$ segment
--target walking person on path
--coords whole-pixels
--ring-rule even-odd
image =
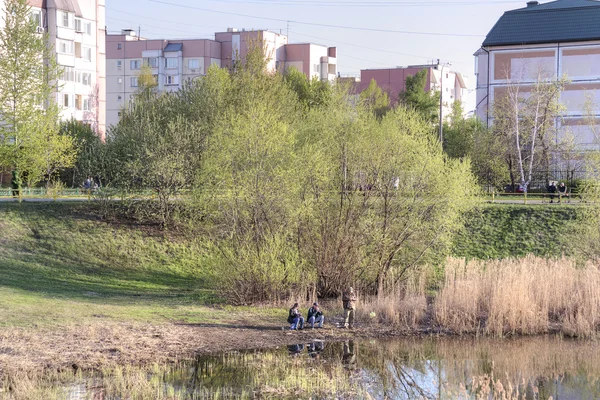
[[[345,317],[344,324],[344,328],[348,328],[353,329],[353,327],[355,316],[355,312],[357,297],[352,287],[349,287],[348,290],[343,293],[343,305]]]

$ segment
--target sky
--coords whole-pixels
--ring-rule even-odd
[[[214,38],[214,32],[224,31],[229,27],[248,30],[264,29],[289,35],[289,43],[315,43],[337,48],[338,70],[342,76],[360,76],[360,69],[381,68],[433,63],[439,59],[466,77],[471,94],[475,84],[473,53],[479,48],[486,35],[505,11],[525,7],[526,0],[284,0],[106,0],[106,19],[109,33],[117,33],[124,29],[140,30],[142,37],[171,39],[194,38]]]

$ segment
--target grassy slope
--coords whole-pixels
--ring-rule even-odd
[[[552,256],[571,255],[572,247],[569,243],[570,234],[578,222],[577,218],[581,213],[580,208],[572,206],[549,205],[518,205],[497,204],[486,206],[468,215],[466,228],[459,234],[454,243],[453,254],[458,257],[490,259],[516,257],[532,254],[539,256]]]
[[[213,320],[225,321],[235,317],[236,312],[220,307],[216,308],[206,305],[217,301],[208,286],[209,272],[202,265],[202,249],[187,241],[168,240],[158,234],[128,227],[112,225],[98,220],[90,213],[87,205],[79,204],[1,204],[0,209],[0,326],[24,326],[75,323],[90,319],[105,318],[120,320],[199,322]]]

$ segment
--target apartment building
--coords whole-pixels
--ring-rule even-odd
[[[237,60],[243,60],[251,47],[260,44],[264,46],[268,62],[267,69],[272,72],[284,70],[293,66],[306,74],[310,80],[314,77],[326,81],[334,81],[337,71],[336,49],[314,44],[288,44],[288,36],[264,30],[248,31],[231,28],[224,32],[217,32],[214,39],[191,39],[175,40],[147,39],[140,37],[133,30],[123,30],[121,34],[107,35],[106,40],[107,57],[106,61],[107,75],[106,95],[108,100],[106,126],[117,124],[123,109],[129,105],[130,98],[138,89],[138,79],[142,65],[149,65],[157,80],[159,91],[168,91],[179,90],[186,81],[205,75],[210,65],[228,68]]]
[[[406,78],[414,75],[423,70],[427,70],[427,79],[425,89],[426,92],[432,91],[440,91],[442,95],[443,110],[443,116],[446,117],[450,115],[452,111],[452,106],[455,101],[463,101],[467,85],[466,79],[461,73],[451,70],[450,66],[442,64],[427,64],[423,65],[414,65],[405,67],[401,67],[382,69],[371,69],[361,70],[360,81],[356,85],[357,95],[368,87],[373,78],[377,83],[388,95],[392,104],[396,104],[399,100],[399,96],[406,88]]]
[[[600,2],[591,0],[559,0],[541,4],[537,1],[529,1],[525,7],[505,12],[490,32],[475,55],[475,69],[477,77],[477,92],[476,115],[490,126],[493,122],[492,107],[495,99],[505,91],[508,85],[521,85],[524,96],[540,75],[544,79],[556,79],[566,75],[570,81],[561,96],[561,101],[564,106],[563,116],[555,121],[557,129],[556,142],[566,133],[572,134],[577,145],[582,149],[597,147],[596,128],[588,123],[595,119],[600,122]]]
[[[90,124],[103,138],[105,130],[105,111],[106,107],[105,88],[105,0],[28,0],[32,15],[37,24],[39,33],[47,32],[49,36],[49,44],[53,49],[58,63],[64,71],[63,75],[57,83],[56,102],[62,108],[61,119],[68,120],[72,118]],[[0,0],[0,10],[5,11],[5,0]]]

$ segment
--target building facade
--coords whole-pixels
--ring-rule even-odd
[[[108,102],[106,123],[108,127],[117,124],[123,109],[128,106],[131,98],[138,90],[138,79],[142,65],[150,66],[158,84],[158,91],[168,91],[179,90],[186,81],[205,75],[211,65],[227,68],[231,67],[235,61],[243,60],[252,46],[262,44],[266,53],[268,71],[273,72],[295,67],[306,74],[309,79],[316,78],[326,81],[333,81],[337,73],[336,49],[312,44],[288,44],[287,36],[268,31],[241,31],[231,28],[224,32],[215,32],[215,39],[151,40],[139,37],[131,30],[123,30],[119,35],[106,35],[106,70],[107,74],[106,97]]]
[[[489,125],[493,123],[492,109],[495,98],[499,98],[509,85],[520,85],[524,95],[538,79],[556,80],[564,76],[569,79],[560,99],[564,109],[562,117],[555,120],[557,145],[568,132],[580,149],[592,148],[597,145],[596,124],[600,125],[600,2],[589,0],[559,0],[541,4],[536,1],[527,2],[526,7],[506,12],[488,34],[480,49],[475,53],[477,84],[476,116]]]
[[[442,64],[429,64],[383,69],[371,69],[361,70],[360,81],[356,84],[358,94],[367,88],[373,79],[377,82],[378,86],[387,93],[392,104],[398,103],[400,93],[406,89],[406,78],[414,75],[423,70],[427,70],[427,79],[425,89],[426,92],[432,91],[440,91],[442,96],[443,112],[443,117],[449,116],[452,111],[452,106],[455,101],[463,101],[467,85],[466,81],[462,74],[451,70],[449,66]]]
[[[75,119],[91,125],[102,138],[105,132],[106,109],[105,86],[106,68],[105,45],[105,0],[28,0],[32,16],[37,25],[38,33],[47,33],[49,37],[49,45],[52,49],[58,63],[64,72],[56,86],[55,100],[61,108],[61,116],[63,120]],[[5,0],[0,0],[0,9],[5,13]]]

